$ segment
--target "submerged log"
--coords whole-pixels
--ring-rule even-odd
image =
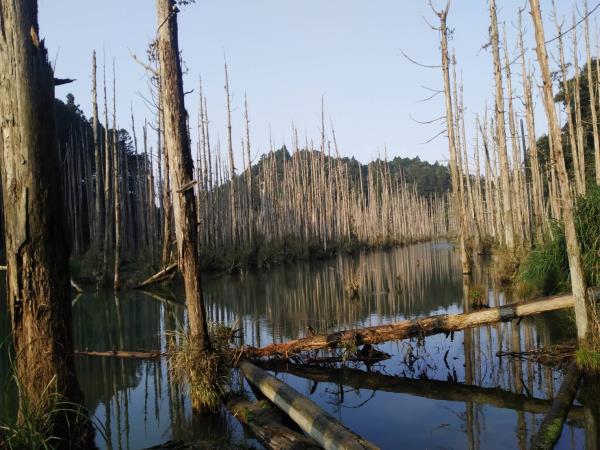
[[[247,361],[241,361],[240,367],[248,381],[256,387],[271,401],[291,418],[304,431],[318,442],[324,449],[342,449],[355,450],[376,449],[377,447],[345,427],[338,421],[319,407],[313,402],[286,384]]]
[[[84,356],[107,357],[113,357],[131,359],[153,359],[161,357],[163,354],[159,351],[153,351],[149,352],[145,351],[131,351],[114,350],[110,351],[75,351],[74,354],[78,356]]]
[[[366,372],[362,370],[349,368],[328,368],[313,366],[308,366],[277,361],[257,361],[256,364],[266,370],[286,373],[319,383],[328,383],[347,386],[352,388],[412,395],[433,400],[444,401],[465,402],[489,405],[493,407],[527,412],[537,414],[546,414],[552,405],[552,401],[533,397],[508,391],[495,387],[483,387],[450,381],[426,379],[417,379],[383,374],[376,372]],[[583,407],[574,406],[569,413],[569,419],[583,424],[585,420]]]
[[[293,430],[284,423],[282,415],[279,410],[267,402],[251,402],[240,397],[236,396],[231,398],[227,401],[227,407],[235,418],[252,432],[253,435],[262,442],[265,447],[272,450],[314,450],[322,448],[315,440],[297,431]]]
[[[178,263],[173,263],[150,277],[135,287],[136,289],[140,289],[148,286],[154,284],[164,281],[170,278],[174,274],[178,267]]]
[[[576,395],[581,377],[582,375],[574,360],[569,366],[567,373],[555,398],[550,409],[544,418],[537,433],[533,436],[530,449],[541,450],[547,450],[552,449],[560,437],[562,432],[563,426]]]
[[[572,295],[561,295],[521,304],[513,304],[467,313],[451,315],[440,315],[409,320],[401,322],[358,329],[340,331],[324,335],[314,335],[283,343],[275,343],[259,349],[250,347],[245,349],[245,356],[249,358],[270,357],[282,355],[286,357],[303,351],[333,348],[348,344],[358,345],[383,343],[388,341],[427,336],[440,333],[449,333],[469,328],[556,310],[574,307],[574,301]]]

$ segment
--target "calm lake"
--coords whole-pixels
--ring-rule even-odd
[[[291,371],[277,375],[372,443],[387,449],[525,449],[558,390],[563,372],[525,359],[496,355],[500,352],[528,351],[574,340],[575,330],[568,313],[554,313],[455,333],[386,344],[377,347],[393,357],[369,368],[351,364],[348,369]],[[458,255],[449,243],[433,243],[287,266],[264,272],[205,280],[205,296],[210,320],[232,325],[240,321],[244,344],[259,346],[303,336],[310,332],[376,325],[416,317],[470,310],[469,293],[481,292],[490,307],[512,301],[493,282],[489,264],[481,260],[470,284],[463,283]],[[170,382],[166,360],[144,361],[80,356],[75,359],[87,405],[106,435],[98,434],[97,443],[101,448],[136,449],[152,446],[175,438],[207,448],[262,448],[227,414],[193,416],[184,387]],[[127,290],[116,296],[109,292],[85,293],[73,299],[75,348],[79,350],[165,350],[169,331],[186,322],[181,291],[154,295]],[[600,404],[597,380],[585,379],[556,449],[596,449]],[[0,381],[4,387],[10,377],[10,361],[4,348],[0,354]],[[5,301],[0,307],[0,338],[9,335]],[[3,388],[3,405],[15,412],[14,392]],[[360,285],[358,298],[349,298],[344,287],[352,279]]]

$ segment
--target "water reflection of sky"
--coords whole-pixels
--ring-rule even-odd
[[[496,357],[498,351],[534,349],[571,339],[574,333],[564,314],[553,314],[505,324],[499,324],[444,336],[383,344],[378,348],[391,354],[392,358],[372,368],[373,377],[364,372],[348,374],[313,374],[313,380],[289,373],[277,374],[360,434],[383,448],[493,449],[525,448],[560,384],[561,373],[532,362]],[[243,326],[245,344],[260,346],[306,335],[309,326],[318,331],[367,326],[441,313],[457,313],[471,308],[464,295],[474,288],[487,292],[487,302],[491,307],[509,301],[495,286],[482,261],[470,284],[463,284],[458,259],[451,246],[443,244],[423,244],[387,251],[370,252],[351,257],[279,267],[267,272],[221,277],[205,281],[205,297],[210,320],[232,324],[237,321]],[[229,415],[193,417],[183,387],[169,382],[167,362],[77,357],[77,368],[86,401],[116,449],[138,449],[174,439],[203,442],[209,449],[256,445]],[[82,295],[74,304],[74,332],[76,348],[90,350],[144,350],[165,349],[165,332],[185,322],[185,310],[179,303],[183,294],[178,290],[150,296],[140,292],[124,292],[116,299],[109,291]],[[565,428],[557,448],[584,448],[584,416],[589,420],[590,410],[580,407]],[[352,299],[345,287],[351,279],[357,281],[359,295]],[[8,328],[5,310],[0,308],[0,336],[5,336]],[[0,380],[8,374],[6,353],[0,353]]]

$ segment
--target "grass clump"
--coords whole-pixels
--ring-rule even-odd
[[[0,448],[13,450],[35,449],[48,450],[58,448],[89,448],[94,439],[94,430],[90,421],[87,410],[82,406],[67,400],[56,391],[56,378],[53,379],[35,401],[29,400],[23,393],[18,379],[15,374],[13,378],[20,401],[18,418],[0,417]],[[110,444],[106,439],[105,433],[100,427],[98,430],[110,448]]]
[[[562,224],[555,223],[551,225],[550,234],[552,238],[539,245],[531,251],[518,271],[516,282],[518,289],[531,295],[550,295],[568,291],[570,287],[570,275],[564,228]],[[589,186],[586,196],[578,198],[575,207],[575,226],[578,239],[582,252],[583,265],[588,286],[600,286],[600,186]]]
[[[600,351],[588,349],[589,348],[581,348],[575,351],[575,360],[578,367],[589,372],[600,372]]]
[[[230,328],[215,323],[209,325],[209,331],[212,348],[208,351],[204,350],[198,343],[191,339],[189,333],[179,330],[168,332],[168,342],[167,357],[169,362],[170,374],[174,382],[178,382],[186,385],[191,398],[194,409],[213,411],[218,411],[222,396],[228,392],[230,383],[230,370],[235,360],[235,351],[230,345],[235,332]]]

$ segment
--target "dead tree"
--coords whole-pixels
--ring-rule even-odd
[[[160,69],[160,81],[164,121],[163,125],[165,149],[169,163],[169,175],[173,196],[173,208],[179,265],[184,281],[191,339],[205,350],[210,350],[210,342],[203,299],[200,267],[197,243],[197,223],[195,195],[192,182],[194,178],[193,164],[190,143],[188,138],[180,57],[179,52],[177,18],[178,8],[173,0],[157,0],[159,65]]]
[[[572,290],[575,301],[575,312],[578,336],[580,340],[586,337],[588,329],[587,302],[586,284],[582,261],[581,251],[577,237],[575,226],[573,210],[573,201],[569,179],[567,172],[561,137],[561,130],[555,108],[551,74],[545,44],[545,38],[539,0],[530,0],[531,13],[535,30],[536,51],[542,74],[544,103],[549,125],[549,133],[552,137],[554,153],[560,186],[560,194],[562,202],[562,211],[565,229],[565,234],[569,264]]]
[[[98,243],[103,244],[104,232],[105,214],[103,196],[103,175],[102,152],[101,140],[99,127],[97,93],[97,74],[96,51],[93,52],[92,77],[92,90],[93,112],[93,119],[92,123],[93,129],[94,153],[95,171],[95,218],[94,222],[95,226],[95,232],[94,236]]]
[[[449,65],[448,41],[447,18],[450,4],[449,1],[444,10],[439,12],[434,10],[440,20],[440,32],[442,59],[442,67],[444,82],[445,101],[446,111],[446,125],[448,133],[449,148],[450,154],[450,166],[452,190],[453,203],[460,235],[460,247],[463,274],[467,274],[471,272],[471,260],[466,248],[466,235],[468,227],[464,207],[464,203],[461,195],[457,154],[454,117],[453,112]]]
[[[83,403],[83,396],[77,380],[73,359],[72,324],[68,258],[69,254],[59,167],[58,149],[54,109],[54,75],[47,58],[47,51],[39,35],[37,0],[17,1],[1,0],[0,5],[0,124],[2,135],[0,146],[3,191],[10,200],[4,203],[4,214],[7,266],[7,295],[16,357],[14,364],[20,387],[20,401],[43,409],[52,409],[52,395],[55,391],[61,398],[77,404]],[[77,430],[69,429],[69,422],[74,423],[73,412],[64,411],[56,415],[52,432],[55,436],[65,439],[82,439],[82,446],[93,446],[93,432],[88,425],[81,429],[78,437],[73,435]]]
[[[510,171],[507,152],[505,125],[504,98],[504,94],[502,76],[502,70],[499,47],[499,36],[495,0],[490,0],[490,16],[491,20],[490,35],[494,65],[496,96],[495,110],[496,114],[496,141],[500,163],[500,178],[502,197],[502,207],[505,219],[504,228],[504,236],[505,244],[510,248],[514,248],[514,224],[510,178]]]

